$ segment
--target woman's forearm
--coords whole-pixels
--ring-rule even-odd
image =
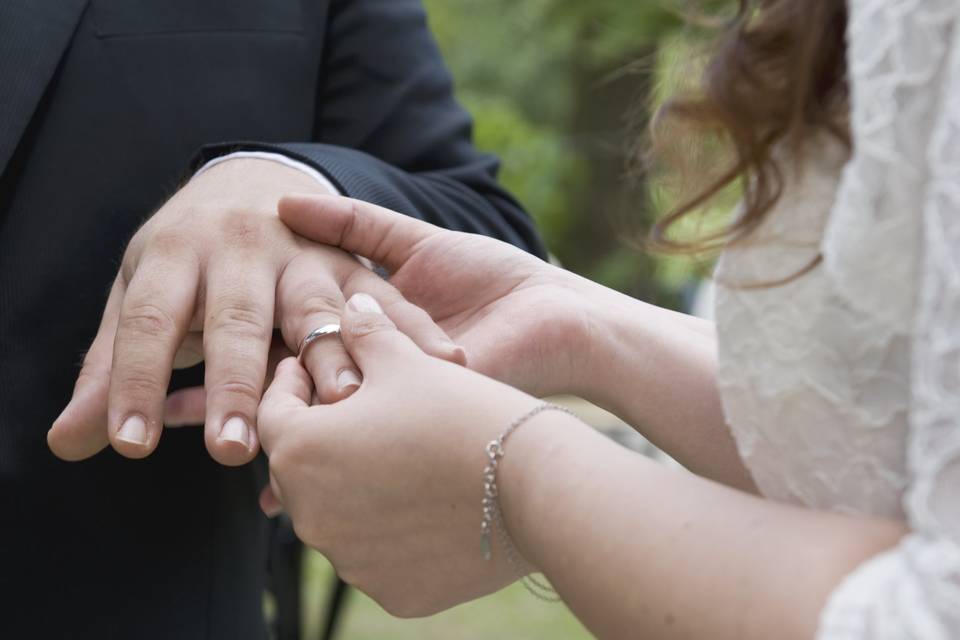
[[[501,468],[501,498],[508,526],[522,553],[546,574],[574,612],[600,638],[619,638],[810,639],[814,634],[818,617],[827,597],[843,577],[864,560],[895,544],[905,532],[903,524],[810,511],[765,500],[695,476],[669,469],[623,449],[567,418],[543,415],[516,435]]]
[[[578,392],[587,399],[611,411],[639,430],[645,437],[696,473],[740,489],[755,491],[752,479],[743,464],[724,418],[715,379],[716,361],[716,339],[712,323],[650,305],[598,286],[590,294],[596,301],[592,306],[594,319],[586,348],[590,349],[590,370]]]

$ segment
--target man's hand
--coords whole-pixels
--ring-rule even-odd
[[[345,298],[360,290],[377,294],[399,326],[429,354],[463,362],[464,355],[420,308],[406,302],[396,290],[343,250],[317,245],[296,236],[277,218],[277,202],[281,194],[292,191],[322,192],[321,186],[304,173],[268,160],[234,159],[223,163],[196,177],[164,205],[132,238],[109,297],[98,333],[84,361],[72,399],[48,434],[48,445],[57,456],[71,461],[89,457],[110,444],[124,456],[142,459],[156,448],[164,423],[164,404],[172,369],[205,361],[205,442],[212,457],[223,464],[236,465],[249,461],[257,452],[256,414],[268,369],[268,358],[276,326],[288,351],[296,353],[303,338],[314,328],[339,321]],[[330,403],[346,397],[360,385],[360,373],[338,339],[315,342],[307,351],[304,364],[315,382],[319,402]],[[197,409],[198,391],[180,397],[178,422]]]

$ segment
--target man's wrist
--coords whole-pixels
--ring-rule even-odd
[[[194,180],[213,171],[222,171],[231,167],[255,166],[262,162],[267,171],[259,170],[253,171],[259,179],[282,173],[296,178],[296,185],[287,180],[273,182],[272,187],[281,186],[280,195],[292,192],[314,192],[327,195],[343,195],[333,183],[314,168],[301,162],[280,154],[265,152],[236,152],[212,159],[201,167],[193,176]],[[365,268],[376,271],[377,267],[373,262],[363,256],[353,255]]]

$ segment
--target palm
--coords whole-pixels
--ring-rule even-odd
[[[536,395],[546,395],[566,388],[574,370],[579,366],[571,346],[584,329],[584,316],[570,303],[575,296],[577,282],[571,275],[506,244],[474,235],[450,233],[425,240],[390,280],[411,301],[425,309],[452,338],[466,349],[471,368]]]

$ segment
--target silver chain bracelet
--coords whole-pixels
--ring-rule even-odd
[[[502,544],[506,560],[527,590],[538,599],[549,602],[558,602],[562,599],[549,584],[531,574],[529,565],[518,552],[506,528],[500,506],[497,482],[497,472],[500,460],[504,457],[506,441],[513,432],[532,418],[545,411],[559,411],[577,417],[572,411],[558,405],[548,403],[539,405],[510,423],[501,435],[487,444],[485,451],[488,460],[483,472],[483,497],[482,501],[483,517],[481,524],[480,550],[484,559],[488,560],[492,558],[491,534],[495,527]]]

